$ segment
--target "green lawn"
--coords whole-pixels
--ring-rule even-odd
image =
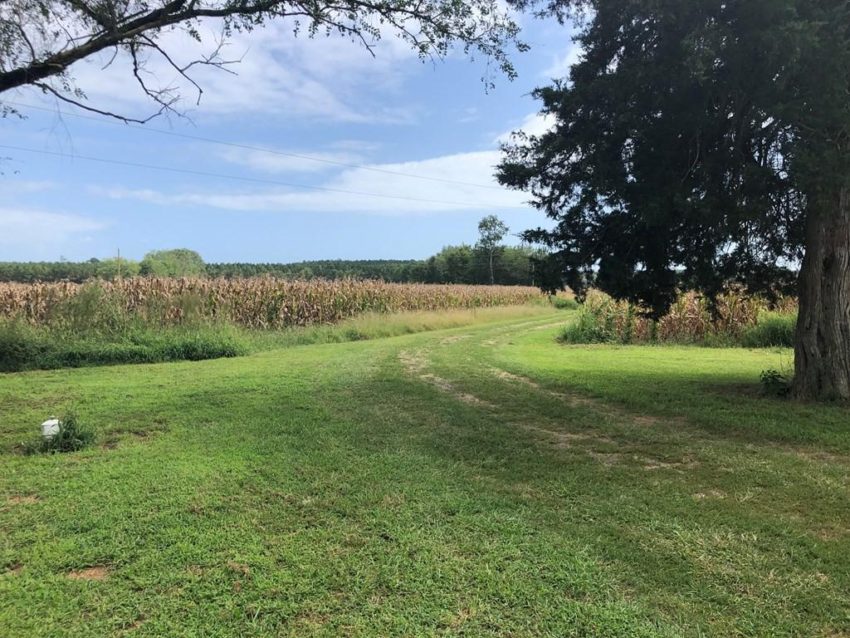
[[[0,636],[68,636],[835,636],[850,635],[850,410],[834,406],[806,406],[758,396],[758,372],[791,364],[788,351],[656,347],[564,346],[554,340],[570,313],[554,311],[527,317],[372,341],[292,347],[229,360],[0,374]],[[100,435],[97,448],[56,456],[22,456],[15,446],[34,435],[41,420],[70,406]]]

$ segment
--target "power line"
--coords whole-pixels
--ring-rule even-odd
[[[4,149],[57,157],[75,159],[93,162],[184,174],[221,179],[268,184],[280,186],[378,198],[470,208],[480,208],[479,204],[468,202],[454,202],[383,194],[285,182],[277,180],[240,176],[190,169],[184,169],[108,158],[104,158],[75,154],[71,155],[64,153],[31,148],[0,144],[0,149]]]
[[[186,139],[246,150],[256,151],[279,156],[299,159],[333,165],[422,180],[488,189],[503,190],[500,186],[489,184],[483,184],[426,176],[380,168],[361,164],[350,163],[307,155],[281,151],[189,134],[120,122],[77,113],[73,113],[12,101],[6,103],[19,107],[53,113],[58,113],[62,116],[68,116],[100,123],[106,123],[119,126],[124,126],[142,131],[148,131],[163,135]]]

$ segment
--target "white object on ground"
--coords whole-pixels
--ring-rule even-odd
[[[53,417],[42,423],[41,427],[42,431],[42,436],[46,439],[51,439],[60,432],[60,422],[57,418]]]

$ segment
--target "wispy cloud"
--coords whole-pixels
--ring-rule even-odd
[[[352,152],[302,151],[295,149],[280,149],[258,150],[238,148],[227,148],[218,155],[227,162],[265,173],[308,173],[338,170],[340,164],[355,164],[363,161],[363,156]]]
[[[149,189],[95,188],[93,193],[117,199],[132,199],[163,206],[186,205],[205,206],[228,210],[288,212],[344,212],[364,214],[395,215],[424,214],[457,211],[487,211],[525,208],[526,195],[498,187],[493,177],[494,168],[501,158],[500,153],[494,150],[455,154],[418,161],[367,166],[342,170],[338,175],[317,184],[322,190],[276,188],[259,191],[192,191],[170,192]]]
[[[494,143],[501,144],[510,142],[512,137],[516,133],[523,133],[530,136],[539,136],[553,128],[555,124],[555,118],[548,114],[544,115],[540,113],[532,113],[528,115],[512,129],[501,133],[494,139]]]
[[[398,91],[412,64],[416,64],[416,54],[398,38],[387,36],[373,43],[374,57],[360,44],[339,36],[309,38],[302,33],[295,37],[292,24],[272,22],[249,33],[233,33],[221,51],[221,58],[239,62],[227,67],[230,72],[207,66],[194,66],[191,75],[204,90],[200,104],[196,106],[197,90],[163,59],[151,54],[144,77],[152,88],[172,89],[183,97],[180,108],[196,115],[272,114],[290,119],[347,122],[409,123],[416,118],[416,108],[388,104],[380,98]],[[119,52],[113,61],[111,51],[79,62],[70,69],[70,73],[91,104],[134,116],[147,115],[155,107],[134,78],[129,55]],[[206,21],[197,29],[202,39],[198,42],[179,29],[163,33],[158,42],[180,66],[209,54],[222,39],[216,22]],[[27,100],[37,99],[37,92],[29,92]]]
[[[12,177],[0,176],[0,198],[9,198],[23,194],[30,193],[36,193],[48,191],[57,187],[57,183],[52,181],[44,180],[31,180],[19,179]]]
[[[17,248],[25,252],[65,243],[74,240],[84,239],[87,234],[104,229],[106,225],[94,219],[78,215],[17,208],[0,207],[0,245]]]

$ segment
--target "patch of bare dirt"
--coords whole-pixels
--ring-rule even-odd
[[[405,503],[406,499],[405,495],[402,492],[397,494],[387,494],[383,497],[382,502],[383,506],[390,508],[397,507]]]
[[[69,572],[66,576],[72,580],[103,581],[109,576],[109,568],[104,566],[95,566],[86,568]]]
[[[814,462],[834,464],[841,464],[846,465],[850,464],[850,457],[847,456],[820,450],[809,450],[791,449],[792,453],[801,458]]]
[[[505,381],[519,383],[535,389],[557,399],[565,402],[571,407],[582,407],[589,408],[611,418],[623,420],[642,427],[654,426],[662,422],[684,424],[684,420],[677,418],[668,418],[662,419],[654,416],[634,414],[594,398],[573,392],[555,391],[546,389],[532,379],[497,368],[491,368],[491,372],[499,378]]]
[[[451,395],[463,402],[474,405],[481,406],[493,407],[492,404],[471,394],[462,391],[457,388],[449,381],[432,373],[428,373],[424,372],[429,362],[421,352],[401,351],[398,356],[405,368],[407,372]]]
[[[591,450],[586,452],[590,457],[605,466],[611,466],[619,464],[623,459],[623,454],[612,452],[610,453],[593,451]]]
[[[840,540],[850,535],[850,528],[835,525],[837,526],[822,527],[812,532],[813,535],[820,540],[826,542],[830,542]]]
[[[481,406],[494,407],[492,404],[471,394],[462,391],[458,389],[449,381],[443,378],[430,373],[419,375],[419,378],[437,387],[445,392],[450,394],[461,401],[469,404]]]
[[[40,499],[37,495],[14,495],[7,498],[6,501],[7,505],[13,506],[16,505],[26,505],[38,503]]]
[[[427,360],[424,356],[421,351],[414,352],[403,350],[399,352],[398,357],[401,362],[409,373],[413,374],[417,374],[424,370],[427,365]]]
[[[650,471],[662,469],[692,469],[699,466],[699,462],[689,457],[686,457],[679,461],[670,461],[647,457],[641,457],[636,460],[641,461],[643,469]]]
[[[240,573],[246,576],[250,574],[250,567],[247,565],[238,563],[234,561],[227,561],[227,568],[234,572]]]
[[[134,632],[140,628],[145,622],[145,618],[142,616],[137,619],[127,626],[122,630],[124,635]]]
[[[23,565],[20,563],[13,563],[6,568],[3,573],[13,575],[19,575],[23,570]]]
[[[692,495],[692,498],[697,501],[710,500],[722,500],[727,498],[727,494],[720,490],[712,489],[705,492],[699,492]]]
[[[616,442],[608,437],[586,433],[578,433],[553,430],[522,424],[516,424],[520,427],[531,432],[538,433],[551,438],[557,443],[558,447],[568,448],[572,447],[576,444],[613,444]]]
[[[537,331],[541,330],[550,329],[554,327],[561,327],[566,326],[567,322],[565,321],[561,321],[553,323],[549,323],[534,327],[532,330]]]
[[[540,385],[529,378],[514,374],[498,368],[491,368],[491,372],[501,379],[507,381],[517,382],[534,388],[539,389]]]

